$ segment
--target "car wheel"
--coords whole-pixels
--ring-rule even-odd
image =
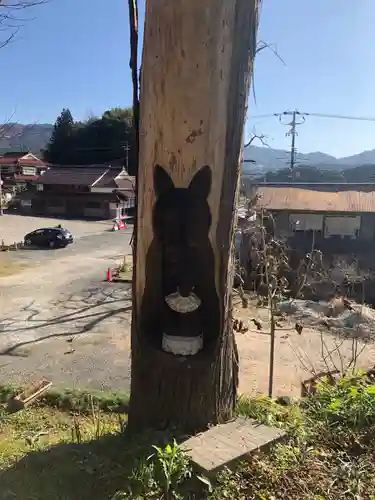
[[[49,242],[49,248],[51,249],[55,248],[55,240],[54,242],[53,240]]]

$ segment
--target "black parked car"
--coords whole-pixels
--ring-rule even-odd
[[[65,247],[69,244],[73,243],[73,237],[70,232],[65,229],[61,227],[57,227],[53,228],[48,228],[38,229],[32,232],[27,234],[24,238],[24,242],[26,246],[35,246],[41,248],[58,248]]]

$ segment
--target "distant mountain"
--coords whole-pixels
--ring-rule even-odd
[[[375,165],[375,150],[367,151],[351,156],[340,158],[336,158],[330,155],[320,152],[314,152],[306,154],[298,153],[296,157],[296,163],[302,166],[315,166],[321,169],[334,170],[343,170],[352,167],[370,165]],[[280,169],[285,168],[289,165],[290,157],[290,152],[283,150],[264,147],[251,146],[246,148],[244,156],[245,160],[252,160],[256,163],[245,163],[245,171],[263,173]]]
[[[44,149],[51,136],[53,125],[49,124],[39,124],[27,125],[8,123],[10,124],[0,125],[0,155],[10,151],[30,151],[38,154],[42,149]]]
[[[53,129],[53,124],[38,124],[26,125],[9,123],[5,125],[0,126],[0,154],[11,151],[30,151],[38,154],[41,150],[45,148],[51,136]],[[353,167],[360,166],[375,165],[375,150],[360,153],[349,157],[337,158],[321,152],[314,152],[306,154],[298,153],[296,159],[296,163],[300,165],[318,166],[321,169],[338,171]],[[245,160],[252,160],[256,163],[245,163],[245,170],[254,174],[286,168],[289,164],[290,158],[290,153],[285,150],[254,146],[247,147],[244,154]]]

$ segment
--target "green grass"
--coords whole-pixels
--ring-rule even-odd
[[[75,414],[46,406],[34,407],[12,414],[7,414],[4,410],[0,411],[0,500],[16,499],[23,500],[111,500],[119,491],[127,491],[131,484],[134,490],[150,491],[147,480],[152,488],[157,487],[156,479],[151,476],[156,472],[156,468],[148,468],[152,464],[147,459],[154,450],[152,444],[172,441],[172,437],[164,434],[146,433],[136,438],[126,435],[126,415],[104,412],[94,409],[90,415]],[[179,464],[187,466],[186,460],[179,460]],[[147,497],[140,495],[139,500]]]
[[[40,500],[59,499],[108,498],[124,485],[124,471],[125,457],[127,450],[123,439],[119,433],[120,428],[119,415],[104,413],[98,414],[98,420],[94,421],[91,417],[81,416],[74,416],[56,409],[45,407],[27,409],[12,415],[0,414],[0,499],[36,499]],[[131,462],[131,457],[126,458]]]
[[[375,500],[375,386],[372,380],[361,375],[344,379],[334,387],[322,382],[315,397],[284,405],[265,397],[250,398],[240,397],[236,413],[288,430],[287,440],[272,447],[269,453],[255,456],[232,471],[223,469],[212,486],[199,480],[173,440],[171,433],[156,435],[151,433],[132,438],[125,434],[126,415],[109,411],[113,404],[119,410],[117,396],[98,393],[91,398],[87,393],[51,393],[44,399],[43,404],[12,415],[0,410],[0,500],[16,499],[61,500],[111,500],[118,491],[133,493],[116,498],[147,499],[171,498],[219,500],[266,500],[287,498],[293,500],[331,500],[342,499]],[[176,495],[163,496],[167,475],[171,480]],[[3,402],[10,397],[11,389],[1,391]],[[161,447],[154,449],[152,445],[162,443]],[[148,460],[153,451],[157,456]],[[168,441],[172,446],[162,447]]]
[[[151,453],[153,444],[172,440],[172,435],[168,434],[145,433],[135,438],[126,434],[128,395],[119,393],[67,391],[50,391],[39,401],[25,410],[11,414],[7,412],[7,402],[21,389],[10,386],[0,386],[0,500],[16,499],[61,500],[110,499],[119,491],[127,490],[130,481],[137,482],[138,472],[133,473],[135,468]]]
[[[130,282],[132,281],[133,273],[133,269],[132,256],[130,255],[126,255],[123,260],[120,264],[118,268],[118,272],[117,276],[113,277],[114,281],[119,281]]]
[[[129,395],[125,393],[115,392],[96,391],[64,390],[53,389],[47,392],[38,402],[38,406],[48,406],[67,411],[71,411],[90,414],[92,410],[92,404],[101,411],[115,413],[126,413],[128,408]],[[0,403],[6,403],[17,393],[21,391],[21,389],[11,385],[0,385]]]
[[[284,406],[264,397],[251,399],[240,398],[237,410],[240,414],[246,415],[268,424],[286,428],[289,432],[287,441],[274,446],[269,454],[263,454],[253,457],[251,461],[239,465],[235,471],[224,470],[219,474],[214,492],[208,497],[212,500],[227,498],[235,500],[266,500],[286,498],[296,500],[335,500],[339,498],[375,500],[375,383],[362,374],[341,380],[334,388],[324,381],[318,388],[317,394],[300,402]]]

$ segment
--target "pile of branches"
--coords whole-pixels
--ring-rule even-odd
[[[248,246],[247,250],[248,260],[241,265],[238,260],[238,280],[243,289],[254,291],[258,296],[268,297],[270,290],[273,297],[281,300],[289,297],[310,298],[315,293],[314,284],[324,279],[324,272],[323,257],[321,252],[313,248],[306,254],[302,255],[295,250],[289,247],[287,241],[275,238],[274,221],[271,214],[262,211],[256,222],[249,225],[243,229],[244,244]]]

